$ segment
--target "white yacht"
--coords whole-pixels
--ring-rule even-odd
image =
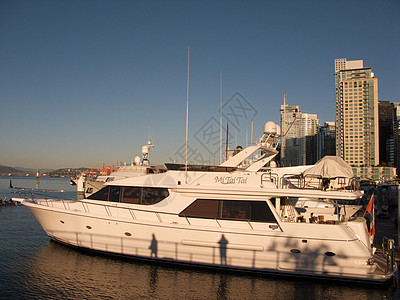
[[[362,192],[345,189],[339,190],[324,190],[285,184],[285,170],[273,166],[272,160],[277,154],[278,125],[268,124],[263,137],[257,145],[247,147],[218,166],[194,166],[166,164],[167,172],[126,178],[104,183],[104,187],[85,200],[18,199],[24,205],[28,207],[51,239],[69,245],[106,253],[176,263],[246,271],[382,283],[388,282],[398,270],[394,260],[393,240],[389,240],[384,254],[375,253],[365,219],[338,214],[332,219],[328,219],[323,215],[307,216],[296,210],[290,199],[297,198],[355,201],[362,196]],[[262,153],[254,160],[256,151]],[[271,167],[264,167],[269,162]]]

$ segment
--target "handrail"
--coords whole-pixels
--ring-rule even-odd
[[[278,174],[270,172],[263,172],[265,173],[261,174],[261,184],[263,184],[263,182],[270,182],[274,183],[278,188],[278,181],[279,177]],[[263,178],[266,177],[268,178]]]
[[[396,263],[395,262],[394,242],[394,240],[392,239],[390,239],[385,236],[383,238],[382,246],[383,254],[386,258],[386,266],[385,273],[388,274],[388,273],[393,271]]]
[[[105,214],[110,217],[112,217],[112,209],[116,209],[115,208],[123,210],[128,211],[130,215],[133,220],[138,220],[138,219],[135,213],[142,212],[150,214],[155,216],[160,223],[164,223],[162,215],[166,215],[177,216],[179,215],[176,213],[165,212],[144,210],[139,208],[123,207],[110,205],[106,203],[102,204],[96,203],[92,203],[84,202],[80,200],[71,200],[77,203],[81,203],[83,208],[79,211],[86,213],[90,212],[89,206],[95,206],[104,208]],[[37,204],[41,203],[49,207],[55,207],[53,203],[59,202],[65,210],[74,210],[76,207],[71,207],[67,201],[72,201],[70,200],[61,199],[57,200],[41,199],[37,199],[33,202]],[[220,219],[214,218],[216,219],[212,219],[217,223],[219,227],[224,227],[221,225],[221,221],[233,221],[230,219]],[[245,221],[249,226],[251,230],[255,230],[250,220],[246,219]],[[187,216],[185,216],[185,221],[186,219],[187,224],[192,225]]]
[[[302,186],[302,178],[300,177],[296,174],[283,174],[280,178],[280,184],[282,188],[286,188],[291,184],[299,188]],[[297,180],[297,185],[292,182],[293,181],[288,179],[293,178],[296,180]]]

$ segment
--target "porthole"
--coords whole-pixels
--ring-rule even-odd
[[[302,240],[302,243],[307,243],[309,241],[305,240]]]
[[[301,250],[297,249],[291,249],[290,252],[293,253],[297,253],[295,254],[300,253],[301,253]]]
[[[60,223],[64,224],[65,222],[62,220],[60,220]]]
[[[329,251],[324,253],[326,254],[324,255],[329,256],[335,256],[336,254],[332,252]]]
[[[91,228],[92,230],[92,227],[88,225],[85,227],[90,230]]]
[[[181,185],[181,181],[178,181],[178,185]]]
[[[123,233],[127,236],[130,236],[133,235],[129,232],[128,232]]]

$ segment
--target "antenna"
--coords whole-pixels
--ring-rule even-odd
[[[285,156],[286,148],[286,137],[285,135],[281,135],[281,162],[287,161],[286,160],[286,154]],[[285,133],[287,123],[286,116],[286,93],[284,93],[284,102],[283,117],[281,123],[282,133]]]
[[[222,72],[220,72],[220,164],[221,164],[223,160],[222,147]]]
[[[190,46],[188,46],[188,56],[187,75],[187,93],[186,112],[186,133],[185,160],[185,183],[187,183],[187,177],[188,159],[188,114],[189,96],[189,71],[190,53]]]
[[[235,128],[235,147],[239,146],[238,145],[237,140],[237,128]]]
[[[225,149],[226,147],[225,152],[225,156],[227,160],[228,151],[229,147],[228,146],[228,141],[229,133],[228,128],[229,124],[227,120],[226,135],[226,142]]]
[[[251,147],[253,144],[253,120],[251,120]]]

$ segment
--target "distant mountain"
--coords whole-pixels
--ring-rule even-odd
[[[80,167],[82,168],[63,168],[55,170],[48,171],[50,172],[48,173],[53,173],[70,172],[82,172],[88,170],[88,168],[84,167]]]
[[[83,172],[88,170],[88,168],[83,168],[83,167],[81,168],[67,168],[59,169],[49,172],[48,171],[48,176],[63,177],[76,177],[80,175]]]
[[[20,167],[13,167],[16,169],[21,171],[28,172],[32,173],[33,171],[35,174],[38,169],[28,168]],[[54,171],[54,169],[43,169],[39,168],[40,173],[45,173]]]
[[[8,166],[0,165],[0,174],[5,175],[11,174],[14,175],[36,174],[37,170],[37,169],[28,168],[20,167],[12,167]],[[54,169],[39,169],[40,173],[41,174],[48,173],[54,171]]]
[[[84,167],[80,167],[82,168],[65,168],[56,170],[52,169],[39,169],[41,175],[53,177],[75,177],[79,175],[83,172],[88,170],[88,168]],[[12,167],[8,166],[0,165],[0,175],[5,176],[10,175],[8,174],[20,176],[23,175],[28,174],[31,176],[36,176],[37,169],[28,168],[20,167]]]
[[[0,166],[0,173],[21,173],[21,170],[16,169],[12,167],[1,165]]]

